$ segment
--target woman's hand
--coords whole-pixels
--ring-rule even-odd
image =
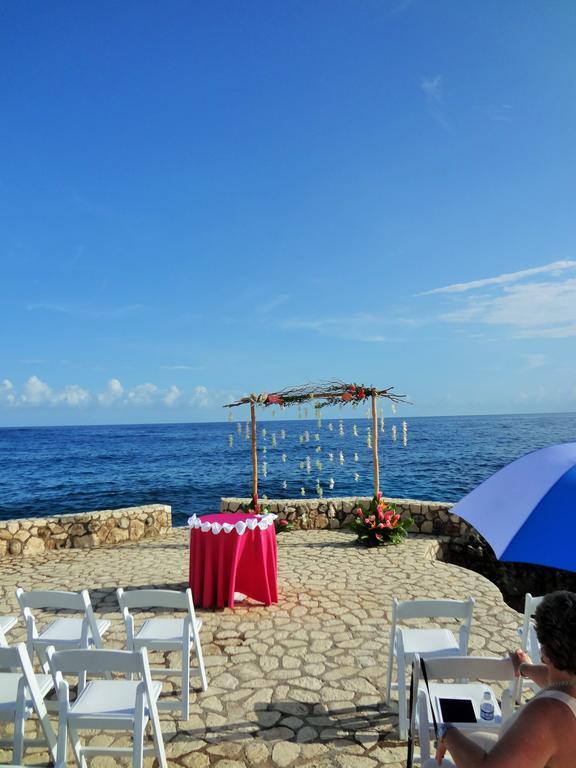
[[[515,676],[518,677],[520,676],[520,665],[524,663],[531,664],[531,660],[527,653],[519,648],[514,651],[509,651],[509,656],[512,662]]]

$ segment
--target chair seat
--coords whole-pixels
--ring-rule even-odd
[[[184,631],[184,619],[160,618],[152,618],[145,621],[142,626],[135,635],[135,639],[139,645],[148,644],[148,647],[153,647],[153,642],[148,643],[148,641],[153,641],[173,643],[181,643]],[[202,619],[196,619],[196,627],[199,632],[202,625]]]
[[[56,646],[63,645],[74,645],[79,643],[82,636],[83,618],[57,618],[47,627],[41,632],[38,638],[35,638],[34,642],[48,645],[52,644]],[[100,635],[104,634],[106,630],[110,627],[110,621],[106,620],[98,619],[96,623]],[[90,630],[88,636],[93,641],[92,633]]]
[[[18,621],[17,617],[11,616],[0,616],[0,630],[4,633],[8,632],[10,629],[16,625]]]
[[[439,628],[423,629],[412,629],[400,628],[406,658],[417,653],[422,657],[445,656],[456,655],[460,654],[460,649],[457,641],[452,632],[449,630]]]
[[[480,709],[484,692],[492,689],[480,682],[457,683],[448,683],[430,682],[429,686],[431,699],[437,703],[441,698],[456,699],[469,699],[472,703],[477,721],[476,723],[459,723],[458,727],[464,730],[475,730],[479,728],[487,730],[498,729],[502,722],[502,714],[497,700],[492,692],[492,702],[494,706],[494,716],[492,720],[486,721],[481,718]],[[427,706],[429,722],[433,721],[431,710],[430,700],[427,696]],[[438,703],[435,708],[437,721],[441,721],[441,714]]]
[[[108,717],[120,720],[133,720],[135,715],[135,707],[137,687],[141,684],[137,681],[121,680],[98,680],[90,681],[80,696],[70,707],[70,715],[75,718],[84,716],[89,718]],[[156,701],[159,697],[163,686],[160,682],[152,681],[151,694]],[[149,712],[146,706],[144,715],[149,718]]]
[[[13,713],[14,709],[14,704],[17,698],[18,688],[19,683],[22,677],[22,673],[18,672],[7,672],[5,673],[0,673],[0,711],[5,710]],[[54,683],[51,675],[45,674],[37,674],[35,677],[41,695],[44,697],[54,688]],[[27,699],[26,706],[32,706],[31,700]]]

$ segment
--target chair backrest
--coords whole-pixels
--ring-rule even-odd
[[[513,680],[515,676],[512,662],[509,657],[451,656],[447,657],[428,658],[424,661],[428,678],[438,680],[452,680],[469,679],[499,681]]]
[[[400,601],[396,598],[393,599],[391,630],[391,638],[395,636],[398,620],[425,618],[436,619],[444,618],[449,619],[461,619],[461,624],[459,630],[459,643],[462,653],[467,651],[473,613],[475,602],[474,598],[470,597],[466,600],[459,601],[450,599],[421,599]]]
[[[17,700],[12,703],[14,707],[13,713],[14,727],[13,757],[15,764],[22,755],[24,747],[24,725],[23,720],[26,715],[26,711],[30,703],[39,719],[39,724],[48,745],[53,761],[57,761],[56,738],[49,720],[43,697],[38,685],[25,643],[20,643],[13,647],[6,647],[0,648],[0,667],[9,669],[14,672],[20,672],[21,676],[18,683]],[[5,716],[10,712],[7,701],[3,707]],[[20,743],[18,748],[16,741],[16,733],[20,733]],[[2,686],[0,673],[0,688]]]
[[[147,657],[146,650],[142,649],[143,653],[135,651],[104,649],[75,649],[56,651],[53,646],[49,646],[46,651],[52,675],[58,674],[79,676],[83,672],[98,675],[111,672],[116,672],[126,674],[139,674],[143,676],[147,665]]]
[[[87,605],[91,605],[87,591],[77,592],[42,590],[34,590],[26,592],[19,587],[16,590],[16,596],[22,611],[24,608],[37,609],[68,610],[79,612],[84,612]]]
[[[20,643],[15,646],[0,648],[0,669],[8,669],[22,673],[24,682],[32,700],[34,707],[38,713],[43,709],[43,698],[38,687],[30,658],[25,643]]]
[[[10,669],[23,667],[23,658],[28,660],[28,664],[30,664],[30,671],[32,669],[26,648],[24,644],[22,643],[15,646],[5,647],[0,648],[0,668]],[[24,649],[22,655],[22,648]]]
[[[184,630],[184,636],[188,637],[191,630],[197,643],[198,643],[195,613],[191,590],[189,587],[183,592],[171,590],[137,589],[128,591],[118,588],[117,595],[126,629],[128,641],[128,647],[132,647],[135,631],[133,617],[130,613],[130,609],[139,608],[147,609],[152,608],[161,608],[184,611],[189,615],[185,618]]]
[[[524,651],[537,651],[538,658],[532,659],[535,663],[539,661],[539,647],[537,642],[533,648],[535,636],[535,631],[531,631],[533,624],[532,620],[537,608],[544,598],[544,596],[533,596],[526,592],[525,599],[523,623],[521,631],[522,635],[521,640],[521,646]]]
[[[148,608],[155,607],[187,611],[189,608],[189,602],[188,597],[192,595],[190,588],[183,592],[168,590],[144,589],[137,589],[125,591],[121,588],[117,588],[117,595],[120,608]]]
[[[462,601],[447,599],[420,599],[403,601],[399,601],[394,597],[394,608],[397,619],[418,618],[443,618],[466,619],[472,615],[473,609],[475,602],[473,598]]]
[[[31,609],[62,610],[70,610],[84,615],[83,638],[86,642],[90,631],[97,647],[101,645],[101,639],[88,591],[75,592],[44,590],[34,590],[25,592],[19,586],[16,590],[16,596],[26,622],[29,648],[30,655],[32,651],[32,645],[37,635],[37,630],[34,615]]]

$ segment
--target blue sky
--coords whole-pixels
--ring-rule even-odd
[[[0,11],[0,426],[23,425],[216,420],[226,418],[220,405],[247,393],[334,378],[394,388],[414,401],[406,416],[576,410],[576,91],[576,3],[515,0],[242,0],[13,3],[3,0]]]

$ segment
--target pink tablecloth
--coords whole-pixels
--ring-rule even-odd
[[[228,533],[221,531],[217,535],[210,531],[203,532],[200,528],[190,528],[190,558],[189,581],[195,605],[199,607],[234,607],[234,593],[238,592],[267,605],[277,602],[277,553],[275,529],[273,523],[265,531],[257,527],[253,530],[248,529],[241,535],[234,529]],[[235,523],[256,516],[243,513],[226,513],[201,516],[202,522]]]

